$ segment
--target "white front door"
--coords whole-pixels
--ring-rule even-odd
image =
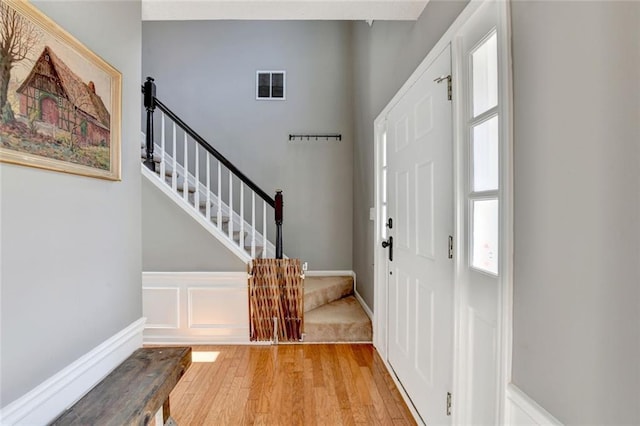
[[[388,361],[424,422],[430,425],[451,423],[447,410],[447,394],[452,389],[453,359],[453,262],[449,257],[449,239],[454,229],[452,108],[448,96],[447,76],[451,74],[451,53],[448,45],[387,115],[386,138],[386,155],[383,161],[383,179],[386,183],[385,209],[392,222],[388,223],[385,237],[393,246],[386,249],[394,257],[388,261],[389,322],[388,327]]]

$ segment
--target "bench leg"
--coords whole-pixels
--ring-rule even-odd
[[[169,398],[168,396],[166,400],[163,404],[162,410],[163,414],[163,425],[166,424],[166,423],[170,416],[170,405]]]

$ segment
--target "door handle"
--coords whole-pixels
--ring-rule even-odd
[[[385,248],[389,248],[389,261],[393,261],[393,237],[391,236],[389,236],[388,240],[384,241],[382,241],[382,247]]]

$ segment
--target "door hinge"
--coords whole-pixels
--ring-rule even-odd
[[[452,395],[449,391],[447,394],[446,403],[446,414],[447,416],[451,416],[452,410]]]
[[[444,75],[433,80],[436,81],[434,82],[440,83],[446,80],[447,82],[447,98],[450,102],[452,99],[452,76],[450,75]]]
[[[448,258],[451,259],[453,258],[453,236],[449,236],[448,239]]]

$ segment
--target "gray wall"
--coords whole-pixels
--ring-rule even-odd
[[[38,7],[123,74],[122,161],[122,182],[113,182],[4,164],[0,166],[1,190],[1,281],[2,289],[1,312],[1,406],[5,406],[133,322],[141,317],[141,268],[139,134],[141,15],[140,2],[35,2]]]
[[[515,251],[513,381],[524,391],[565,424],[640,424],[640,75],[640,2],[521,2],[512,3],[515,111]]]
[[[420,18],[415,22],[393,22],[375,21],[370,28],[365,22],[353,22],[354,98],[354,119],[355,127],[353,176],[354,193],[353,214],[353,266],[358,278],[358,290],[369,307],[374,308],[374,295],[373,285],[374,275],[373,267],[374,257],[373,244],[375,240],[374,223],[369,220],[369,209],[374,206],[374,146],[373,121],[426,56],[466,5],[467,1],[442,1],[432,0],[427,5]]]
[[[142,178],[142,204],[145,219],[142,224],[142,267],[144,271],[165,272],[190,271],[246,271],[246,265],[213,236],[207,232],[190,216],[178,206],[169,200],[165,194],[146,179]]]
[[[157,95],[217,149],[267,192],[272,193],[279,188],[284,190],[284,244],[286,254],[307,261],[312,270],[352,269],[352,126],[350,28],[347,22],[294,22],[193,21],[189,22],[143,22],[143,75],[156,77]],[[256,101],[255,96],[255,74],[258,69],[287,70],[286,101]],[[344,136],[341,142],[288,143],[288,133],[313,133],[339,132]],[[173,270],[187,267],[179,258],[166,266]],[[146,202],[143,206],[145,217],[150,213]],[[186,236],[195,246],[196,237]]]

